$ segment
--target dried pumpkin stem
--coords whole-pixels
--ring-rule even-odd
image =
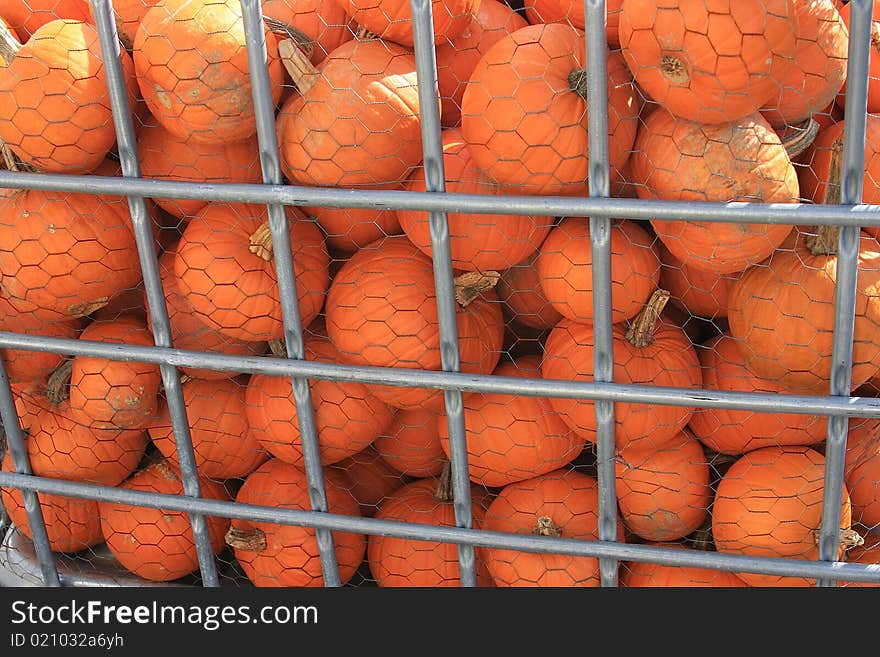
[[[0,160],[0,168],[5,168],[11,171],[19,171],[18,164],[12,151],[6,143],[0,138],[0,155],[2,155],[2,160]]]
[[[562,536],[562,529],[555,525],[549,516],[539,516],[537,519],[535,528],[531,531],[534,535],[558,537]]]
[[[356,31],[355,36],[358,40],[368,40],[380,38],[376,34],[372,32],[363,26],[359,26],[358,30]]]
[[[816,235],[809,235],[806,239],[806,243],[807,247],[813,255],[834,255],[838,252],[839,226],[823,225],[816,227]]]
[[[803,122],[792,126],[788,126],[782,133],[781,137],[782,143],[790,159],[793,159],[805,151],[814,141],[819,132],[820,126],[816,120],[811,117]]]
[[[854,547],[858,547],[864,544],[864,537],[855,530],[851,528],[840,528],[839,539],[840,545],[846,549]],[[820,542],[820,531],[816,530],[814,533],[814,541],[817,546]]]
[[[106,306],[109,302],[109,297],[101,297],[101,298],[69,306],[68,313],[71,317],[78,318],[84,317]]]
[[[467,272],[459,276],[454,279],[454,294],[457,303],[463,307],[467,306],[485,291],[494,288],[500,279],[500,273],[496,271],[489,271],[487,272]]]
[[[268,340],[268,345],[271,353],[277,357],[282,358],[288,358],[288,354],[284,340],[278,339]]]
[[[10,65],[12,61],[17,54],[23,47],[9,27],[4,24],[0,19],[0,64],[6,66]]]
[[[452,471],[451,462],[447,460],[444,464],[443,469],[440,475],[435,492],[435,496],[438,501],[446,503],[450,503],[454,501],[454,493],[452,483]]]
[[[874,22],[871,25],[871,30],[870,45],[876,52],[880,53],[880,23]]]
[[[311,59],[314,51],[314,44],[309,36],[292,25],[283,21],[268,16],[264,16],[264,23],[272,32],[285,35],[289,38],[294,40],[298,48],[301,50]]]
[[[47,389],[46,394],[47,398],[53,406],[57,406],[69,398],[69,386],[72,374],[73,358],[66,360],[49,375],[47,382]]]
[[[570,89],[586,101],[587,99],[587,84],[588,76],[586,68],[580,68],[570,72],[567,78]]]
[[[241,530],[230,527],[224,538],[226,544],[235,549],[252,552],[261,552],[267,550],[267,540],[264,532],[256,528],[249,530]]]
[[[250,241],[249,251],[268,262],[273,259],[273,250],[271,230],[268,221],[260,225],[254,233],[250,237]]]
[[[305,94],[315,85],[320,75],[319,71],[311,62],[309,57],[299,46],[296,40],[289,38],[280,41],[278,45],[280,57],[284,66],[300,94]]]
[[[656,324],[670,297],[670,292],[659,288],[652,295],[648,302],[629,327],[626,334],[626,339],[637,348],[643,348],[653,343]]]

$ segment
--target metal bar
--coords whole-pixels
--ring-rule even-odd
[[[860,203],[863,189],[869,62],[873,0],[850,0],[851,14],[849,40],[844,138],[840,204],[844,205]],[[830,394],[843,397],[850,396],[857,291],[858,261],[860,242],[860,229],[857,225],[840,227],[836,275],[834,310],[834,324]],[[829,417],[825,456],[822,521],[819,538],[819,559],[825,561],[837,561],[840,544],[841,497],[844,484],[844,472],[848,425],[848,416]],[[821,578],[817,582],[818,586],[836,586],[834,579]]]
[[[445,181],[433,23],[431,0],[410,0],[413,28],[419,98],[421,136],[423,149],[423,163],[427,193],[445,193]],[[447,212],[433,210],[429,215],[429,221],[440,339],[441,366],[444,371],[457,372],[460,368],[460,357],[458,343],[457,318]],[[457,527],[470,528],[473,522],[472,513],[465,423],[461,389],[445,389],[444,396],[450,451],[454,512]],[[473,545],[459,543],[458,552],[461,587],[477,586],[475,553]]]
[[[0,356],[0,418],[6,435],[8,451],[11,455],[16,474],[32,475],[24,434],[20,425],[13,394],[3,358]],[[60,587],[61,584],[37,493],[32,490],[25,490],[22,495],[24,507],[36,554],[39,562],[43,584],[48,587]]]
[[[880,226],[880,205],[863,204],[846,206],[787,203],[769,204],[742,202],[725,203],[612,198],[505,195],[501,196],[448,192],[441,194],[395,190],[370,190],[234,183],[198,183],[164,180],[12,172],[3,170],[0,174],[0,188],[35,189],[116,196],[161,197],[261,204],[355,208],[400,209],[433,212],[464,212],[482,214],[500,214],[616,218],[696,221],[726,223],[755,223],[759,224]]]
[[[584,0],[586,52],[588,125],[589,133],[589,196],[606,198],[610,196],[610,180],[608,131],[607,76],[607,49],[605,33],[606,5],[605,0]],[[589,217],[592,267],[594,330],[594,381],[613,382],[613,349],[611,299],[611,219],[607,217]],[[617,535],[617,505],[615,476],[615,421],[613,400],[597,400],[594,405],[596,420],[597,468],[599,495],[599,540],[615,542]],[[618,583],[618,561],[611,559],[600,559],[601,583],[603,587],[615,587]]]
[[[275,128],[275,119],[269,74],[262,9],[260,0],[241,0],[248,55],[248,61],[264,184],[279,185],[282,181],[279,151]],[[305,358],[304,343],[290,240],[288,219],[283,205],[272,199],[267,206],[281,305],[285,342],[288,358],[301,360]],[[310,503],[313,511],[326,512],[328,508],[318,437],[308,379],[294,376],[291,381],[303,453]],[[332,534],[320,528],[316,533],[324,586],[337,587],[341,585]]]
[[[140,176],[135,133],[132,121],[125,78],[120,61],[121,50],[111,0],[93,0],[93,11],[100,41],[117,138],[117,145],[124,178],[136,178]],[[144,199],[136,196],[128,196],[128,203],[137,245],[155,344],[159,347],[172,347],[170,326],[154,243],[154,238]],[[167,364],[161,364],[160,369],[175,441],[184,492],[188,496],[196,498],[200,496],[200,485],[179,374],[176,368]],[[189,516],[197,552],[201,577],[205,586],[218,587],[219,583],[213,551],[205,517],[191,512]]]
[[[630,561],[648,561],[674,566],[702,567],[735,572],[750,572],[799,577],[819,577],[832,574],[838,579],[867,582],[880,582],[880,565],[760,557],[615,542],[528,535],[446,526],[383,520],[373,518],[248,504],[201,498],[193,500],[180,496],[110,487],[63,480],[47,479],[24,474],[0,472],[0,486],[39,490],[55,494],[131,505],[182,511],[194,510],[205,515],[242,519],[275,524],[317,527],[335,531],[392,536],[414,540],[432,540],[456,543],[470,543],[482,547],[494,547],[538,553],[594,557]]]

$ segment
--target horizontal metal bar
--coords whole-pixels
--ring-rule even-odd
[[[736,572],[764,573],[773,575],[817,578],[833,576],[837,580],[880,582],[880,565],[758,557],[603,541],[529,535],[417,523],[381,520],[373,518],[265,506],[131,490],[13,473],[0,472],[0,486],[43,491],[54,494],[116,503],[287,525],[294,525],[373,535],[392,536],[415,540],[432,540],[459,544],[468,543],[483,547],[491,547],[538,553],[548,553],[661,563],[666,565],[708,568]]]
[[[263,374],[273,376],[298,376],[310,378],[371,384],[529,396],[580,399],[601,399],[623,402],[706,408],[721,408],[771,413],[789,413],[813,415],[847,415],[851,417],[880,417],[880,398],[753,393],[626,384],[510,377],[412,369],[372,367],[265,357],[240,356],[148,346],[113,344],[93,341],[26,335],[0,331],[0,347],[75,355],[85,355],[124,361],[146,362],[212,370]]]
[[[740,202],[721,203],[647,200],[640,199],[468,194],[448,192],[434,193],[394,190],[353,189],[233,183],[203,183],[96,176],[82,176],[0,171],[0,188],[49,189],[78,193],[162,198],[193,199],[260,204],[277,203],[284,205],[391,209],[541,216],[570,216],[739,223],[744,222],[762,224],[880,226],[880,205],[817,205],[805,203],[767,204]]]

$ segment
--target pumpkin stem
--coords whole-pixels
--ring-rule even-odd
[[[279,42],[278,46],[281,59],[284,66],[301,95],[306,94],[316,83],[320,74],[318,70],[311,62],[308,55],[300,48],[298,42],[292,37]]]
[[[467,306],[485,291],[494,288],[500,278],[500,273],[496,271],[489,271],[487,272],[467,272],[459,276],[454,279],[454,292],[457,303],[463,307]]]
[[[226,544],[235,549],[253,552],[261,552],[267,550],[267,540],[264,532],[256,528],[249,530],[242,530],[230,527],[224,538]]]
[[[109,302],[109,297],[100,297],[102,298],[71,305],[68,309],[68,314],[73,317],[78,318],[84,317],[106,306]]]
[[[835,226],[824,225],[816,227],[816,234],[807,236],[805,240],[807,247],[813,255],[835,255],[838,249],[839,227]]]
[[[192,380],[192,377],[187,374],[183,373],[179,375],[179,381],[181,385],[182,385]]]
[[[250,242],[249,251],[253,253],[268,262],[272,260],[273,256],[273,249],[271,231],[268,220],[260,225],[254,233],[250,237]]]
[[[52,406],[57,406],[69,398],[69,386],[72,374],[73,358],[66,360],[49,375],[47,382],[47,388],[46,395]]]
[[[445,503],[450,503],[454,501],[454,493],[452,483],[452,471],[451,462],[448,460],[444,462],[443,471],[442,469],[435,492],[435,498],[439,501]]]
[[[0,21],[0,62],[5,66],[9,66],[16,55],[23,47],[11,30],[1,19]]]
[[[549,516],[539,516],[537,519],[535,528],[532,530],[532,534],[537,535],[558,537],[562,536],[562,529],[555,525]]]
[[[368,40],[377,39],[378,36],[363,26],[359,26],[358,30],[356,31],[355,36],[358,40]]]
[[[871,35],[870,42],[871,46],[876,52],[880,53],[880,23],[874,22],[871,25]]]
[[[854,547],[858,547],[864,544],[864,540],[863,536],[853,529],[849,528],[840,528],[839,539],[840,545],[846,549]],[[817,529],[814,533],[814,542],[818,545],[820,541],[820,533]]]
[[[288,38],[293,39],[297,47],[305,53],[310,59],[313,55],[314,51],[314,45],[309,36],[292,25],[268,16],[264,16],[264,23],[272,32],[287,36]]]
[[[670,293],[664,289],[659,289],[654,292],[645,306],[635,318],[626,333],[626,339],[637,348],[647,347],[653,342],[656,324],[670,297]]]
[[[588,77],[586,68],[579,68],[570,72],[567,79],[570,89],[586,101],[587,99],[587,81]]]
[[[805,151],[813,142],[818,134],[820,127],[819,123],[811,117],[798,124],[786,127],[781,133],[781,141],[790,159],[793,159]]]
[[[280,339],[268,340],[268,345],[271,353],[275,356],[281,358],[288,358],[288,354],[284,340]]]
[[[689,80],[689,76],[685,64],[677,57],[669,55],[663,55],[660,61],[660,71],[669,81],[675,84],[686,84]]]

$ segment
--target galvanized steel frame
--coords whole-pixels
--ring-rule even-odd
[[[206,515],[315,527],[325,586],[340,586],[331,531],[346,531],[457,543],[462,586],[476,586],[475,546],[600,558],[602,586],[617,586],[617,562],[625,560],[812,578],[822,587],[845,581],[880,582],[880,565],[836,562],[848,417],[880,417],[880,400],[850,396],[859,226],[880,226],[880,207],[861,203],[872,0],[852,0],[841,205],[668,202],[610,198],[607,131],[605,0],[585,0],[590,150],[588,198],[468,195],[445,192],[430,0],[411,0],[420,101],[426,192],[313,188],[283,184],[271,98],[260,0],[242,0],[264,184],[197,184],[141,179],[135,137],[119,57],[120,51],[111,0],[92,0],[106,68],[123,177],[57,175],[0,171],[0,188],[40,189],[127,196],[152,320],[155,347],[120,345],[0,332],[0,347],[155,363],[160,366],[184,482],[184,496],[165,495],[33,476],[6,371],[0,360],[0,413],[17,470],[0,473],[0,486],[21,488],[44,586],[62,586],[36,496],[41,492],[187,512],[198,551],[201,582],[206,587],[220,586],[205,522]],[[610,295],[610,221],[614,217],[840,226],[831,386],[827,396],[723,392],[613,383]],[[829,415],[819,561],[756,557],[618,543],[614,475],[614,403],[618,401]],[[595,286],[594,309],[596,320],[595,383],[473,375],[460,373],[447,214],[454,211],[589,217]],[[305,361],[285,205],[411,209],[428,211],[441,339],[442,371],[436,372]],[[599,497],[599,541],[500,533],[472,528],[462,393],[472,391],[596,400]],[[174,349],[144,198],[153,196],[266,204],[281,295],[287,359],[226,355]],[[450,438],[456,528],[337,515],[328,512],[308,379],[323,379],[442,389]],[[311,510],[290,510],[201,498],[178,367],[196,367],[290,377],[303,444]]]

